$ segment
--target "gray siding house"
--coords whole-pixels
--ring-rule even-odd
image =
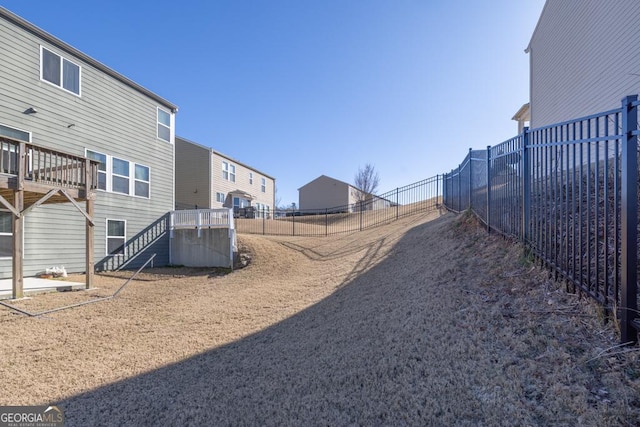
[[[54,151],[97,160],[99,164],[94,183],[93,250],[96,270],[133,268],[142,264],[155,252],[154,266],[169,263],[168,212],[174,208],[174,135],[176,106],[0,6],[0,44],[2,52],[2,65],[0,69],[0,87],[3,101],[0,105],[0,139],[3,143],[4,162],[10,161],[12,154],[11,144],[23,142]],[[24,245],[23,266],[25,275],[35,275],[52,266],[63,266],[70,272],[85,272],[85,219],[71,203],[53,203],[40,205],[24,216]],[[0,205],[0,278],[12,277],[12,243],[11,213]],[[27,156],[32,162],[35,151],[30,148]]]
[[[213,208],[234,208],[236,215],[240,212],[246,212],[251,207],[255,209],[253,216],[257,218],[270,217],[275,207],[275,178],[212,149],[181,137],[175,137],[176,153],[176,176],[175,189],[176,209]]]
[[[531,127],[535,128],[619,107],[623,96],[640,93],[640,2],[633,0],[604,1],[600,0],[547,0],[526,51],[529,55],[530,65],[530,107]]]

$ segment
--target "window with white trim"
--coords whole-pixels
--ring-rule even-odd
[[[138,164],[135,164],[134,169],[135,169],[134,178],[134,195],[142,197],[149,198],[150,194],[150,172],[149,167]]]
[[[122,255],[125,253],[126,235],[126,221],[122,220],[118,220],[106,219],[106,251],[107,255]]]
[[[261,192],[266,193],[266,178],[261,178]]]
[[[147,166],[86,149],[86,157],[101,162],[98,166],[98,189],[105,191],[146,198],[150,198],[150,168]]]
[[[5,136],[14,139],[26,142],[31,142],[31,133],[18,129],[2,125],[0,125],[0,136]]]
[[[100,162],[98,166],[98,179],[97,188],[106,191],[107,187],[107,156],[104,154],[96,152],[90,150],[86,150],[86,157],[90,159],[95,160]]]
[[[235,182],[235,170],[236,172],[235,165],[224,161],[222,163],[222,175],[223,179],[231,182]]]
[[[217,202],[224,203],[226,198],[225,194],[223,193],[217,192],[216,194],[216,198]]]
[[[18,174],[18,155],[16,145],[5,143],[0,143],[0,173]],[[0,125],[0,136],[5,136],[17,140],[27,142],[31,142],[31,133],[3,125]],[[31,170],[31,165],[29,165],[29,170]],[[30,152],[28,155],[30,160]]]
[[[61,88],[76,95],[80,96],[81,86],[81,67],[65,58],[42,46],[41,47],[41,80],[45,81]]]
[[[253,183],[253,173],[251,172],[249,172],[249,184],[252,185]]]
[[[157,110],[157,136],[158,138],[167,142],[171,142],[171,128],[172,130],[171,121],[171,113],[168,112],[158,107]]]
[[[126,194],[130,194],[130,162],[120,159],[113,157],[112,160],[112,191],[118,193]]]
[[[12,256],[13,243],[12,222],[13,220],[11,211],[0,211],[0,258],[11,258]]]

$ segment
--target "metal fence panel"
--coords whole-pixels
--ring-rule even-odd
[[[637,283],[638,171],[638,106],[637,95],[623,99],[622,108],[532,130],[525,129],[523,134],[484,150],[470,151],[458,168],[443,176],[444,205],[455,213],[470,208],[490,229],[521,240],[526,247],[572,287],[588,295],[608,309],[620,311],[622,340],[637,341]]]
[[[435,210],[441,205],[443,189],[442,176],[438,175],[379,195],[368,195],[358,202],[353,204],[322,209],[305,210],[295,209],[278,209],[274,211],[256,210],[254,218],[236,218],[236,225],[238,232],[242,233],[299,236],[325,236],[350,232],[361,231],[397,220],[408,215]]]

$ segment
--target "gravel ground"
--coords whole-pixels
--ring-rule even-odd
[[[66,425],[421,425],[586,425],[636,425],[640,417],[640,368],[638,347],[618,348],[612,321],[606,324],[594,306],[549,280],[547,274],[522,258],[519,246],[484,232],[468,217],[434,213],[411,216],[386,226],[357,233],[322,238],[239,236],[242,247],[252,255],[250,266],[226,275],[210,269],[155,269],[144,272],[115,299],[55,313],[39,318],[29,318],[0,307],[0,405],[55,404],[65,411]],[[113,273],[96,276],[97,290],[40,295],[14,303],[32,312],[111,294],[130,273]]]

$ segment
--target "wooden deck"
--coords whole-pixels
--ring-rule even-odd
[[[23,297],[23,251],[24,217],[33,209],[43,204],[58,203],[72,203],[86,219],[86,246],[87,288],[91,287],[93,275],[93,203],[97,181],[99,162],[79,156],[58,151],[5,137],[0,137],[0,208],[4,207],[13,213],[13,261],[12,266],[13,298]],[[77,202],[86,202],[86,210]]]

